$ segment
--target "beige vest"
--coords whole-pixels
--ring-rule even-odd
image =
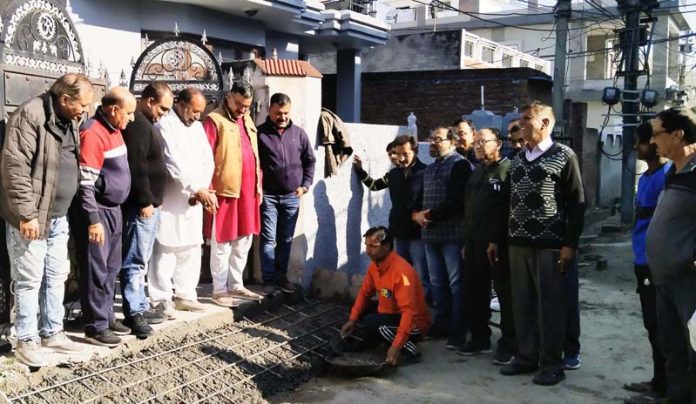
[[[223,105],[207,115],[215,124],[217,128],[217,143],[214,153],[215,169],[212,179],[212,184],[217,195],[232,198],[239,198],[241,186],[242,162],[241,140],[239,128],[236,122],[231,120],[229,114]],[[244,120],[244,125],[249,137],[255,160],[256,172],[256,184],[257,192],[260,196],[262,190],[257,141],[257,130],[249,115],[245,113]]]

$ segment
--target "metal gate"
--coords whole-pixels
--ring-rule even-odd
[[[208,102],[206,113],[215,108],[222,99],[223,95],[223,75],[219,64],[214,55],[202,44],[175,35],[171,37],[156,41],[146,48],[138,59],[132,72],[130,83],[130,91],[139,96],[149,83],[156,80],[166,82],[172,89],[176,93],[188,87],[197,88],[203,92]]]

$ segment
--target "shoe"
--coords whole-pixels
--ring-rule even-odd
[[[266,296],[272,296],[275,294],[276,290],[275,285],[269,283],[265,283],[262,290],[262,294]]]
[[[242,287],[242,288],[235,290],[229,290],[227,293],[228,296],[239,299],[252,300],[260,301],[264,297],[247,289]]]
[[[212,302],[219,306],[231,308],[238,307],[240,303],[239,300],[232,297],[225,293],[220,294],[214,294],[212,298]]]
[[[139,338],[146,338],[152,335],[154,332],[153,328],[148,324],[144,317],[143,313],[138,313],[124,320],[124,325],[128,326],[131,330],[131,334],[132,334]]]
[[[110,322],[109,323],[109,329],[115,333],[117,335],[128,335],[131,333],[131,329],[124,325],[122,321],[116,319]]]
[[[624,401],[625,404],[658,404],[667,403],[666,399],[653,392],[647,392],[642,394],[635,396],[627,398]]]
[[[567,356],[563,358],[563,369],[566,370],[575,370],[580,368],[582,363],[581,356],[580,354],[579,354],[571,356]]]
[[[121,343],[121,339],[110,329],[104,329],[104,330],[93,332],[85,331],[85,337],[87,341],[93,344],[112,348],[117,346]]]
[[[293,294],[297,291],[297,287],[286,279],[284,279],[276,283],[279,289],[280,288],[282,292],[289,294]]]
[[[625,390],[637,393],[647,393],[654,392],[653,387],[651,381],[646,381],[642,382],[639,382],[626,384],[622,385]]]
[[[450,337],[447,342],[445,346],[446,350],[456,350],[465,345],[466,343],[462,338],[456,337]]]
[[[142,313],[144,320],[149,324],[158,324],[162,323],[168,319],[168,316],[158,310],[150,308],[146,310]]]
[[[534,373],[538,370],[538,366],[533,365],[531,366],[525,366],[521,365],[514,361],[509,365],[505,366],[500,369],[500,374],[507,376],[513,376],[523,374],[529,374]]]
[[[46,365],[42,351],[42,348],[38,341],[31,339],[24,341],[18,341],[16,346],[15,357],[24,364],[30,367],[41,367]]]
[[[514,355],[506,352],[501,351],[497,351],[492,361],[492,363],[496,365],[503,366],[512,364],[512,363],[514,359]]]
[[[492,352],[490,345],[490,342],[486,344],[487,343],[477,343],[473,341],[470,341],[456,349],[456,353],[462,355],[467,356],[471,356],[481,354],[488,354]]]
[[[535,375],[532,381],[534,384],[546,386],[551,386],[557,384],[566,379],[565,373],[563,369],[559,369],[555,371],[542,371]]]
[[[41,341],[41,345],[45,348],[51,349],[54,352],[67,354],[80,353],[84,351],[84,347],[80,344],[71,341],[65,333],[61,331],[47,338],[43,338]]]
[[[166,316],[167,320],[172,320],[176,319],[176,312],[174,304],[171,300],[161,300],[154,305],[155,309],[156,310]]]
[[[409,352],[404,352],[401,356],[398,362],[399,367],[400,366],[406,366],[418,363],[422,360],[422,356],[421,352],[417,352],[416,354],[413,354]]]
[[[496,296],[497,297],[493,297],[490,302],[490,308],[491,310],[496,312],[500,312],[500,305],[498,297]]]
[[[183,299],[175,297],[174,302],[175,309],[180,311],[203,312],[206,310],[205,306],[196,300]]]

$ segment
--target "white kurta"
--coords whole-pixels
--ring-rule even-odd
[[[202,124],[198,120],[190,126],[185,125],[172,109],[169,114],[163,117],[157,125],[165,142],[164,156],[169,176],[161,208],[160,222],[156,240],[162,245],[169,247],[181,247],[199,245],[203,243],[202,231],[203,227],[203,210],[201,205],[190,206],[187,201],[197,190],[209,187],[214,170],[214,161],[212,151]]]

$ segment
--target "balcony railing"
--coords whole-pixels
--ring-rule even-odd
[[[550,74],[551,62],[522,52],[514,48],[500,44],[462,30],[463,51],[462,60],[462,68],[475,67],[499,67],[503,68],[522,67],[528,67]]]
[[[343,10],[349,10],[374,17],[376,14],[376,10],[373,5],[373,0],[330,0],[326,1],[322,1],[326,9]]]

